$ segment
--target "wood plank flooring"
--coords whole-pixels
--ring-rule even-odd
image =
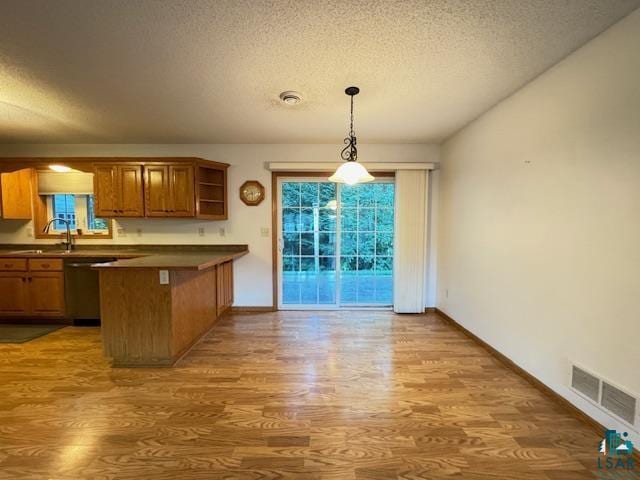
[[[326,479],[462,479],[565,480],[638,477],[606,477],[596,472],[599,437],[593,430],[501,364],[471,340],[433,314],[400,316],[385,312],[282,312],[227,316],[173,369],[111,369],[103,356],[98,328],[66,328],[23,345],[0,345],[0,478],[23,479]]]

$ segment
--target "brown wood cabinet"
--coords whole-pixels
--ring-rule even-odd
[[[169,283],[160,283],[160,268],[121,268],[106,266],[99,268],[100,288],[101,331],[105,354],[112,359],[114,367],[123,367],[173,365],[215,322],[233,303],[233,259],[201,270],[194,268],[179,268],[169,269]]]
[[[29,291],[28,276],[27,272],[0,272],[0,316],[23,316],[29,314]]]
[[[65,316],[64,283],[64,277],[61,259],[52,259],[40,258],[34,259],[12,258],[0,258],[0,316],[7,317],[26,317],[30,316],[61,317]]]
[[[216,284],[217,312],[218,316],[231,307],[233,303],[233,261],[229,261],[216,266]]]
[[[95,164],[94,169],[94,188],[96,217],[144,217],[143,178],[142,165],[134,164],[110,163],[108,164]]]
[[[195,217],[194,198],[194,165],[176,164],[145,165],[145,215],[149,217]]]
[[[0,174],[0,218],[30,220],[32,217],[32,193],[31,193],[33,173],[32,169],[23,169],[13,172]]]
[[[202,161],[197,163],[196,174],[196,217],[211,220],[224,220],[228,219],[228,202],[227,171],[228,165],[215,162],[208,162]]]
[[[31,272],[29,282],[30,314],[36,316],[42,316],[59,317],[64,316],[65,312],[64,287],[64,276],[63,272]]]
[[[96,198],[96,215],[103,217],[192,217],[210,220],[223,220],[228,218],[227,185],[227,164],[196,159],[176,158],[164,160],[160,158],[141,158],[139,163],[107,162],[94,163],[94,191]]]

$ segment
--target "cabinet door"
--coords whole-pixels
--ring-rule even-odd
[[[216,290],[217,308],[217,312],[219,316],[226,309],[225,294],[225,284],[224,269],[223,264],[220,264],[215,267],[216,269]]]
[[[121,165],[117,167],[118,171],[118,207],[120,216],[133,217],[144,217],[143,181],[142,174],[142,166],[136,165]]]
[[[99,165],[94,168],[94,182],[95,212],[96,216],[103,217],[110,217],[117,216],[118,212],[117,199],[117,167],[110,165]]]
[[[57,317],[64,316],[65,312],[64,289],[64,276],[62,272],[32,272],[29,283],[29,295],[32,315]]]
[[[233,303],[233,266],[232,262],[227,262],[223,264],[224,268],[225,284],[225,302],[227,307],[231,307]]]
[[[169,210],[170,194],[169,168],[166,166],[154,166],[145,166],[145,215],[149,217],[163,217],[168,216]]]
[[[32,202],[31,193],[32,169],[23,169],[15,172],[0,174],[0,186],[1,214],[3,219],[21,219],[32,220]]]
[[[187,217],[195,215],[194,200],[195,202],[194,185],[194,170],[193,166],[187,165],[171,165],[169,168],[169,190],[170,194],[169,211],[169,216],[182,216]]]
[[[27,274],[24,272],[0,272],[0,316],[19,316],[28,314],[29,304]]]

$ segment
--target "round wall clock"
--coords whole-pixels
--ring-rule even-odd
[[[264,199],[265,195],[265,190],[263,186],[257,181],[245,181],[240,188],[240,198],[246,205],[253,206],[259,205]]]

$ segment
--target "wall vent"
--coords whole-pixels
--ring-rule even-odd
[[[620,418],[633,425],[635,421],[637,406],[637,399],[605,381],[602,386],[601,405],[607,410],[613,413]]]
[[[640,425],[640,398],[629,393],[614,385],[610,382],[578,365],[571,363],[569,383],[571,389],[590,402],[605,412],[623,421],[635,429]]]
[[[581,393],[590,399],[595,402],[599,402],[600,386],[600,379],[594,375],[574,365],[573,364],[572,371],[571,384],[572,388]]]

